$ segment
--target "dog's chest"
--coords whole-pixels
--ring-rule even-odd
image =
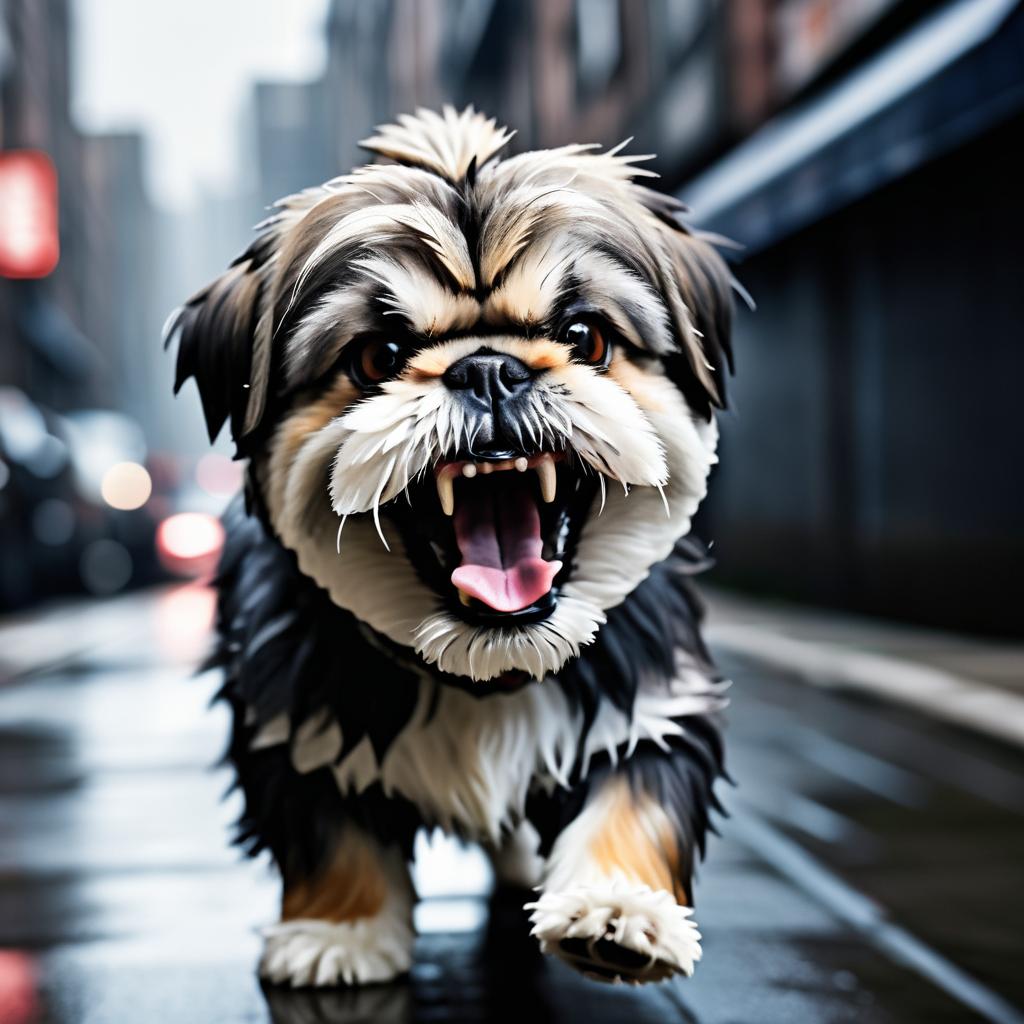
[[[484,841],[498,841],[503,831],[520,820],[531,785],[565,784],[577,754],[580,719],[556,684],[534,684],[512,693],[475,697],[460,690],[425,682],[410,720],[378,756],[370,737],[365,735],[340,761],[345,726],[324,709],[300,725],[290,738],[292,762],[301,773],[329,766],[343,796],[357,795],[378,782],[386,795],[405,798],[417,807],[425,822]]]
[[[593,756],[603,752],[613,756],[643,740],[664,744],[666,737],[682,733],[679,716],[705,710],[720,699],[709,690],[707,679],[684,676],[656,692],[639,691],[631,716],[604,700],[584,740],[582,711],[574,707],[555,680],[529,685],[514,692],[477,698],[461,690],[437,684],[424,684],[411,718],[379,756],[367,735],[342,757],[344,726],[325,708],[309,717],[290,733],[286,717],[269,722],[252,741],[255,749],[287,742],[294,767],[302,774],[328,767],[343,796],[356,796],[378,782],[386,795],[404,798],[416,805],[425,823],[493,844],[522,818],[528,795],[533,787],[568,787],[571,770],[578,764],[584,774]]]

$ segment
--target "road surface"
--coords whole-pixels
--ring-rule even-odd
[[[699,1021],[703,1024],[1024,1022],[1024,757],[1016,748],[956,728],[912,708],[818,688],[756,661],[720,654],[733,683],[728,767],[739,785],[720,794],[731,814],[713,840],[695,894],[706,954],[693,979],[646,989],[600,986],[533,954],[512,908],[497,908],[487,931],[487,867],[479,855],[441,840],[423,846],[416,966],[406,983],[356,993],[262,992],[254,973],[260,925],[273,919],[278,890],[266,864],[244,861],[226,844],[227,826],[237,809],[226,770],[216,765],[227,727],[223,709],[206,707],[217,680],[188,673],[203,651],[211,609],[209,592],[192,586],[56,607],[0,625],[0,1022],[73,1024],[406,1021]]]

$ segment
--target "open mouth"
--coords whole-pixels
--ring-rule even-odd
[[[409,558],[425,582],[445,598],[453,612],[473,624],[510,625],[542,620],[553,612],[560,588],[572,572],[572,556],[598,485],[595,475],[574,464],[564,453],[545,452],[528,455],[508,452],[482,459],[441,462],[434,467],[433,477],[410,487],[409,501],[395,501],[388,511],[402,533]]]

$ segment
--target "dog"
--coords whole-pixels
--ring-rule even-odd
[[[681,223],[682,204],[641,184],[644,157],[582,144],[501,157],[512,133],[471,109],[403,116],[362,144],[380,160],[276,203],[244,255],[171,317],[167,341],[177,343],[176,389],[194,378],[212,442],[226,423],[247,470],[245,492],[225,513],[226,542],[218,577],[218,641],[210,663],[221,667],[233,724],[229,753],[245,803],[236,838],[250,855],[268,850],[283,878],[281,921],[266,930],[260,973],[272,984],[326,986],[387,981],[411,968],[414,894],[408,868],[417,831],[438,827],[488,850],[499,882],[535,889],[525,909],[539,946],[595,978],[640,982],[690,974],[701,953],[690,888],[724,770],[719,720],[726,688],[699,636],[701,608],[689,582],[706,557],[687,535],[716,457],[716,411],[725,407],[733,278],[712,242]]]

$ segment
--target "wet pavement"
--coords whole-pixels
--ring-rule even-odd
[[[52,1022],[87,1024],[183,1022],[502,1021],[698,1021],[706,1023],[1024,1021],[1024,861],[1024,758],[1020,751],[901,706],[808,685],[775,669],[725,653],[722,665],[735,681],[729,731],[730,770],[740,785],[721,794],[732,815],[713,841],[695,893],[706,953],[693,979],[649,989],[599,986],[534,953],[517,907],[495,904],[488,926],[488,869],[481,856],[444,841],[424,842],[417,877],[422,895],[415,969],[407,982],[358,992],[262,992],[254,973],[260,924],[272,921],[278,892],[267,865],[242,860],[226,843],[227,826],[237,809],[227,771],[216,766],[227,726],[223,710],[206,708],[217,680],[187,675],[202,650],[212,605],[207,591],[187,587],[47,610],[0,627],[0,1023]]]

